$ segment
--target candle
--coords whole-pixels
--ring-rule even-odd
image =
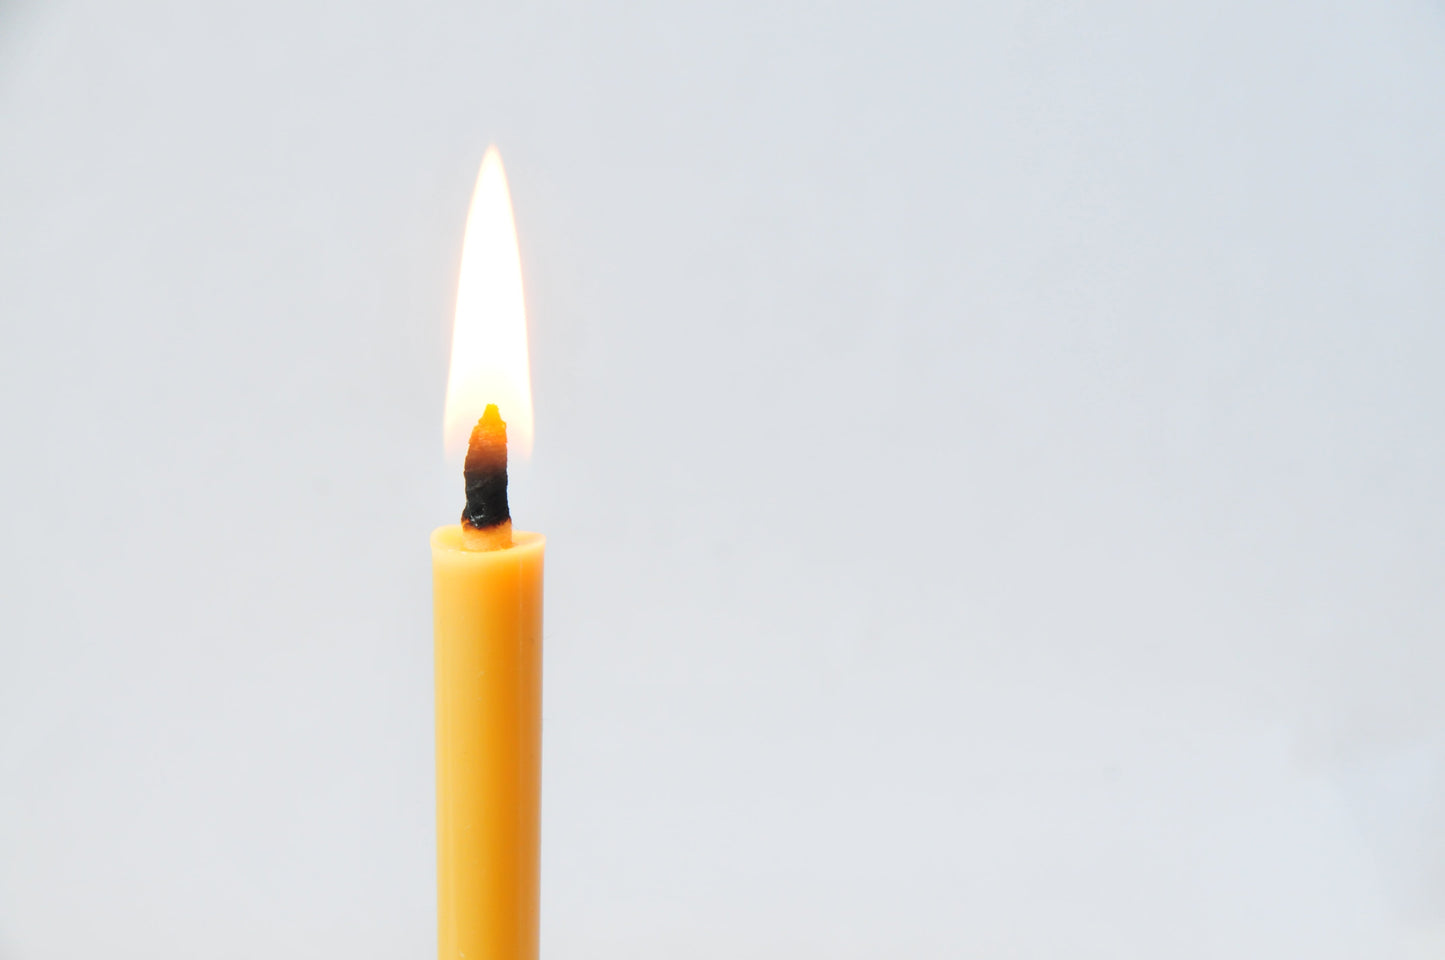
[[[505,172],[494,147],[485,155],[471,202],[463,248],[444,424],[448,451],[466,450],[464,472],[466,503],[460,524],[441,527],[431,535],[434,590],[438,849],[438,942],[440,960],[536,960],[538,953],[539,853],[543,536],[512,530],[507,491],[508,440],[521,453],[530,450],[532,415],[519,254]]]

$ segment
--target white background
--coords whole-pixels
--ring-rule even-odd
[[[512,483],[518,524],[548,533],[543,948],[548,958],[1405,958],[1445,956],[1445,327],[1445,6],[1429,2],[484,4],[23,2],[0,5],[0,958],[420,958],[434,955],[429,530],[459,513],[461,478],[442,460],[440,426],[452,298],[467,200],[485,146],[499,144],[511,175],[531,314],[537,455]]]

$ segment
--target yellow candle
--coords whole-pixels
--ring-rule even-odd
[[[460,525],[438,528],[431,536],[434,577],[438,850],[439,956],[442,960],[536,960],[538,953],[539,846],[543,537],[534,533],[512,533],[512,547],[480,552],[465,549]]]
[[[506,177],[494,147],[484,157],[471,203],[463,249],[443,428],[450,453],[466,452],[464,470],[466,501],[461,524],[438,528],[431,536],[434,588],[438,857],[438,936],[440,960],[536,960],[538,951],[543,536],[512,531],[507,491],[508,435],[523,456],[531,447],[532,412],[519,253]]]

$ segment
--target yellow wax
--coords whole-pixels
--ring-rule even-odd
[[[536,960],[538,952],[540,750],[541,731],[542,596],[544,536],[515,531],[512,547],[488,551],[465,551],[459,525],[438,528],[432,535],[435,633],[439,960]]]

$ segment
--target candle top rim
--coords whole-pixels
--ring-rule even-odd
[[[429,537],[433,555],[447,554],[469,559],[473,562],[483,562],[514,558],[520,553],[536,552],[545,549],[545,535],[535,532],[514,530],[512,534],[513,546],[487,551],[466,550],[463,546],[462,528],[459,523],[437,527]]]

